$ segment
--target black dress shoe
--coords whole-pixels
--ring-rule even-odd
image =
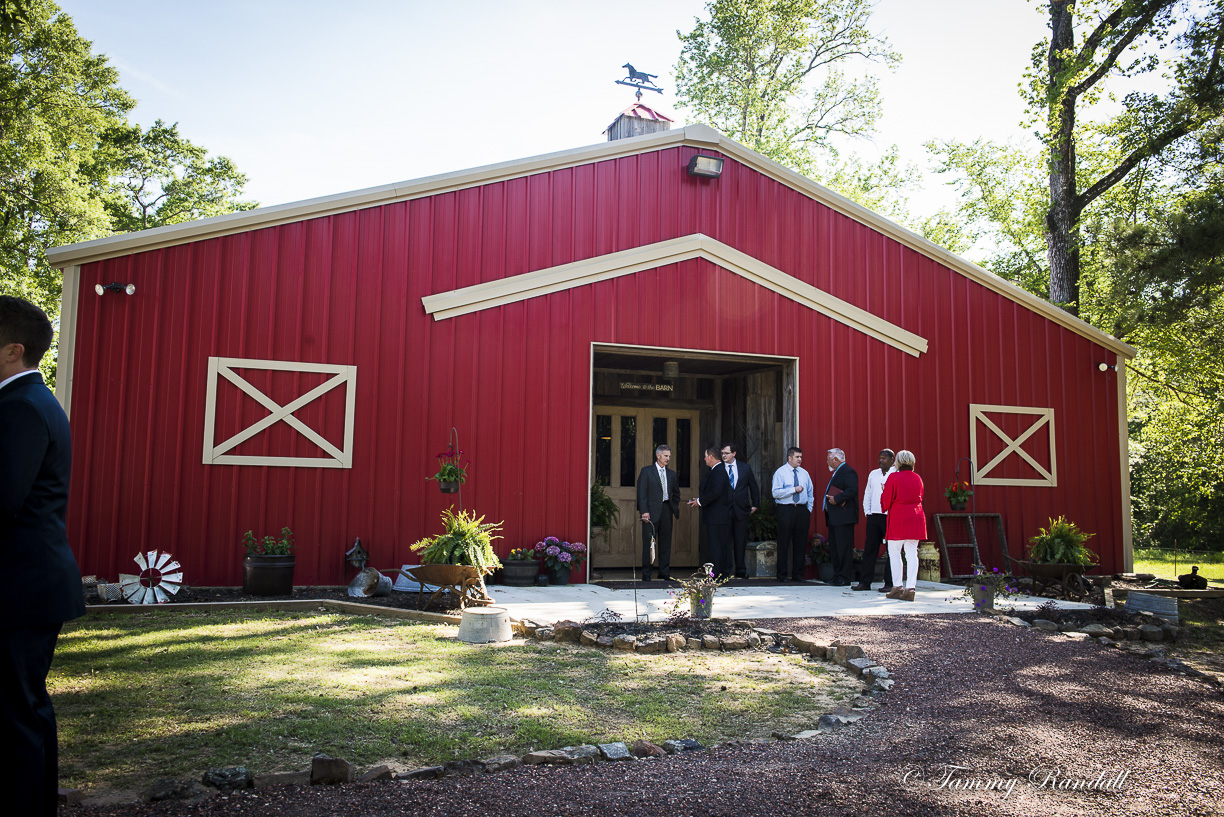
[[[801,577],[793,577],[789,580],[792,582],[799,583],[803,583],[805,580]]]
[[[892,585],[886,585],[880,588],[879,588],[877,592],[886,593],[892,590]]]
[[[784,583],[788,581],[786,577],[782,576],[778,576],[777,578],[776,576],[776,581],[780,583]]]
[[[843,580],[835,580],[832,584],[840,587],[849,586],[850,582]]]
[[[867,591],[871,590],[870,585],[862,583],[851,586],[852,591]]]
[[[670,581],[670,572],[661,572],[658,578],[662,581]]]
[[[641,581],[646,582],[652,581],[650,573],[643,573],[641,577]]]

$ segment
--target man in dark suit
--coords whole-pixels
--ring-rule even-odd
[[[4,564],[5,588],[0,595],[0,766],[13,784],[6,789],[7,813],[21,815],[55,815],[58,797],[58,750],[54,710],[45,686],[61,624],[85,614],[81,578],[66,537],[65,526],[70,467],[70,436],[66,415],[39,375],[37,365],[52,343],[53,329],[43,310],[19,298],[0,295],[0,564]]]
[[[732,520],[731,535],[733,548],[735,577],[743,579],[748,578],[745,556],[750,516],[755,513],[760,505],[760,488],[753,471],[749,463],[737,461],[737,446],[731,443],[725,443],[721,449],[721,456],[731,488],[732,508]]]
[[[731,550],[732,509],[731,488],[726,469],[720,458],[720,448],[710,447],[705,451],[705,462],[709,469],[700,481],[698,498],[691,500],[689,504],[701,507],[702,521],[706,528],[711,560],[715,575],[720,578],[729,578],[733,575],[734,565]]]
[[[830,532],[829,543],[834,569],[834,586],[850,586],[853,577],[854,528],[858,520],[858,503],[859,481],[855,470],[846,464],[844,452],[839,448],[833,448],[827,452],[827,464],[832,475],[825,492],[823,504],[826,523]]]
[[[660,445],[655,449],[656,463],[642,468],[637,481],[637,510],[641,514],[642,526],[642,576],[644,581],[651,581],[651,561],[650,548],[651,536],[655,537],[657,545],[660,578],[666,581],[670,578],[670,560],[672,539],[673,519],[679,515],[680,498],[676,473],[668,468],[671,452],[668,445]]]

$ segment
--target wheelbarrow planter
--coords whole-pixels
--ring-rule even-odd
[[[1027,573],[1033,581],[1035,591],[1039,593],[1051,588],[1057,588],[1060,598],[1067,600],[1077,600],[1089,594],[1091,588],[1083,576],[1090,566],[1066,563],[1042,563],[1019,560],[1009,557],[1019,572]]]
[[[444,564],[425,564],[409,568],[391,571],[405,576],[420,585],[418,599],[423,598],[424,585],[432,585],[438,588],[420,609],[425,609],[438,599],[443,590],[448,590],[459,602],[460,610],[470,605],[480,606],[492,604],[493,600],[488,593],[484,581],[485,572],[473,566]]]

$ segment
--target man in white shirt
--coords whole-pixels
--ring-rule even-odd
[[[881,508],[881,497],[887,476],[895,471],[895,453],[888,448],[881,450],[878,458],[879,468],[870,472],[863,498],[862,505],[866,526],[866,537],[858,582],[851,589],[855,591],[869,591],[874,577],[877,558],[885,537],[887,522],[887,512]],[[891,575],[886,565],[884,573],[884,587],[881,592],[891,589]]]

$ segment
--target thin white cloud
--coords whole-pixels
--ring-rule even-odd
[[[109,57],[109,62],[122,73],[154,88],[162,93],[175,98],[182,98],[181,91],[161,81],[152,75],[128,64],[117,58]]]

